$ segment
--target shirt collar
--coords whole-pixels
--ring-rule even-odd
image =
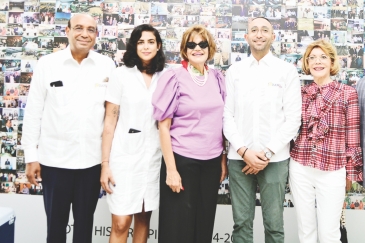
[[[73,57],[71,53],[70,47],[68,45],[67,48],[66,48],[62,51],[64,62],[72,61],[76,62],[76,61]],[[94,51],[90,50],[87,57],[83,60],[89,60],[95,63],[96,61],[96,55]]]
[[[250,55],[249,60],[249,65],[251,66],[255,64],[256,65],[262,64],[266,65],[270,65],[270,60],[272,59],[273,55],[271,51],[269,51],[259,62],[254,58],[252,54]]]

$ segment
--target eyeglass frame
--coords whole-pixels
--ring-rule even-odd
[[[90,34],[95,34],[97,33],[97,29],[96,28],[91,30],[92,29],[88,29],[91,27],[88,28],[84,28],[80,26],[75,26],[77,27],[72,27],[73,30],[78,33],[82,33],[84,30],[85,29],[86,29],[86,31]]]
[[[316,62],[314,61],[319,60],[321,64],[322,63],[324,62],[322,61],[325,61],[329,59],[330,59],[330,57],[324,54],[320,55],[322,56],[309,56],[305,59],[309,62],[308,63]],[[322,58],[325,57],[324,59]]]
[[[265,26],[261,27],[263,28],[257,28],[259,27],[255,26],[250,29],[248,34],[249,34],[256,36],[260,31],[261,35],[270,35],[274,34],[274,30],[273,32],[269,27]]]

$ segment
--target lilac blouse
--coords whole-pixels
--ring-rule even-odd
[[[202,160],[206,160],[218,157],[222,152],[223,148],[222,141],[223,116],[224,102],[226,95],[225,84],[224,78],[220,71],[213,69],[209,69],[208,79],[205,85],[201,87],[194,83],[189,73],[184,67],[173,69],[167,71],[159,78],[156,90],[153,95],[152,102],[154,109],[153,119],[161,121],[167,118],[172,118],[172,122],[170,130],[172,148],[175,153],[187,157]]]

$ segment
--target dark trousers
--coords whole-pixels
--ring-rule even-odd
[[[208,160],[200,160],[188,158],[174,153],[175,160],[177,169],[181,177],[184,190],[179,193],[173,192],[166,184],[166,166],[163,158],[162,161],[160,180],[160,198],[159,221],[159,243],[211,243],[214,224],[221,169],[221,156]]]
[[[101,166],[99,165],[84,169],[65,169],[45,166],[41,164],[41,170],[43,189],[43,195],[45,208],[47,219],[47,243],[66,243],[66,230],[68,223],[71,203],[74,221],[73,227],[70,228],[73,233],[73,243],[92,243],[93,216],[97,203],[100,190],[100,178]]]

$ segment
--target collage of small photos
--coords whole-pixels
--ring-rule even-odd
[[[95,19],[98,25],[97,39],[94,50],[113,59],[117,67],[123,65],[123,57],[129,37],[134,27],[147,22],[159,30],[163,41],[167,66],[181,63],[179,51],[182,35],[187,28],[196,24],[201,24],[207,27],[214,37],[217,45],[217,52],[209,64],[225,72],[230,65],[250,56],[250,48],[244,38],[250,19],[261,16],[271,20],[275,34],[275,41],[271,48],[272,54],[296,66],[303,85],[312,82],[312,77],[303,73],[301,69],[302,56],[308,44],[315,40],[324,39],[334,44],[340,57],[341,70],[335,79],[343,83],[354,86],[364,73],[364,0],[141,0],[0,0],[0,130],[1,134],[0,165],[0,193],[9,193],[42,195],[42,185],[36,186],[28,184],[25,174],[24,152],[21,143],[23,119],[34,69],[42,56],[67,48],[66,26],[71,16],[76,13],[88,13]],[[221,195],[229,194],[229,184],[227,179],[217,192]],[[230,200],[225,196],[222,200],[228,204]]]

